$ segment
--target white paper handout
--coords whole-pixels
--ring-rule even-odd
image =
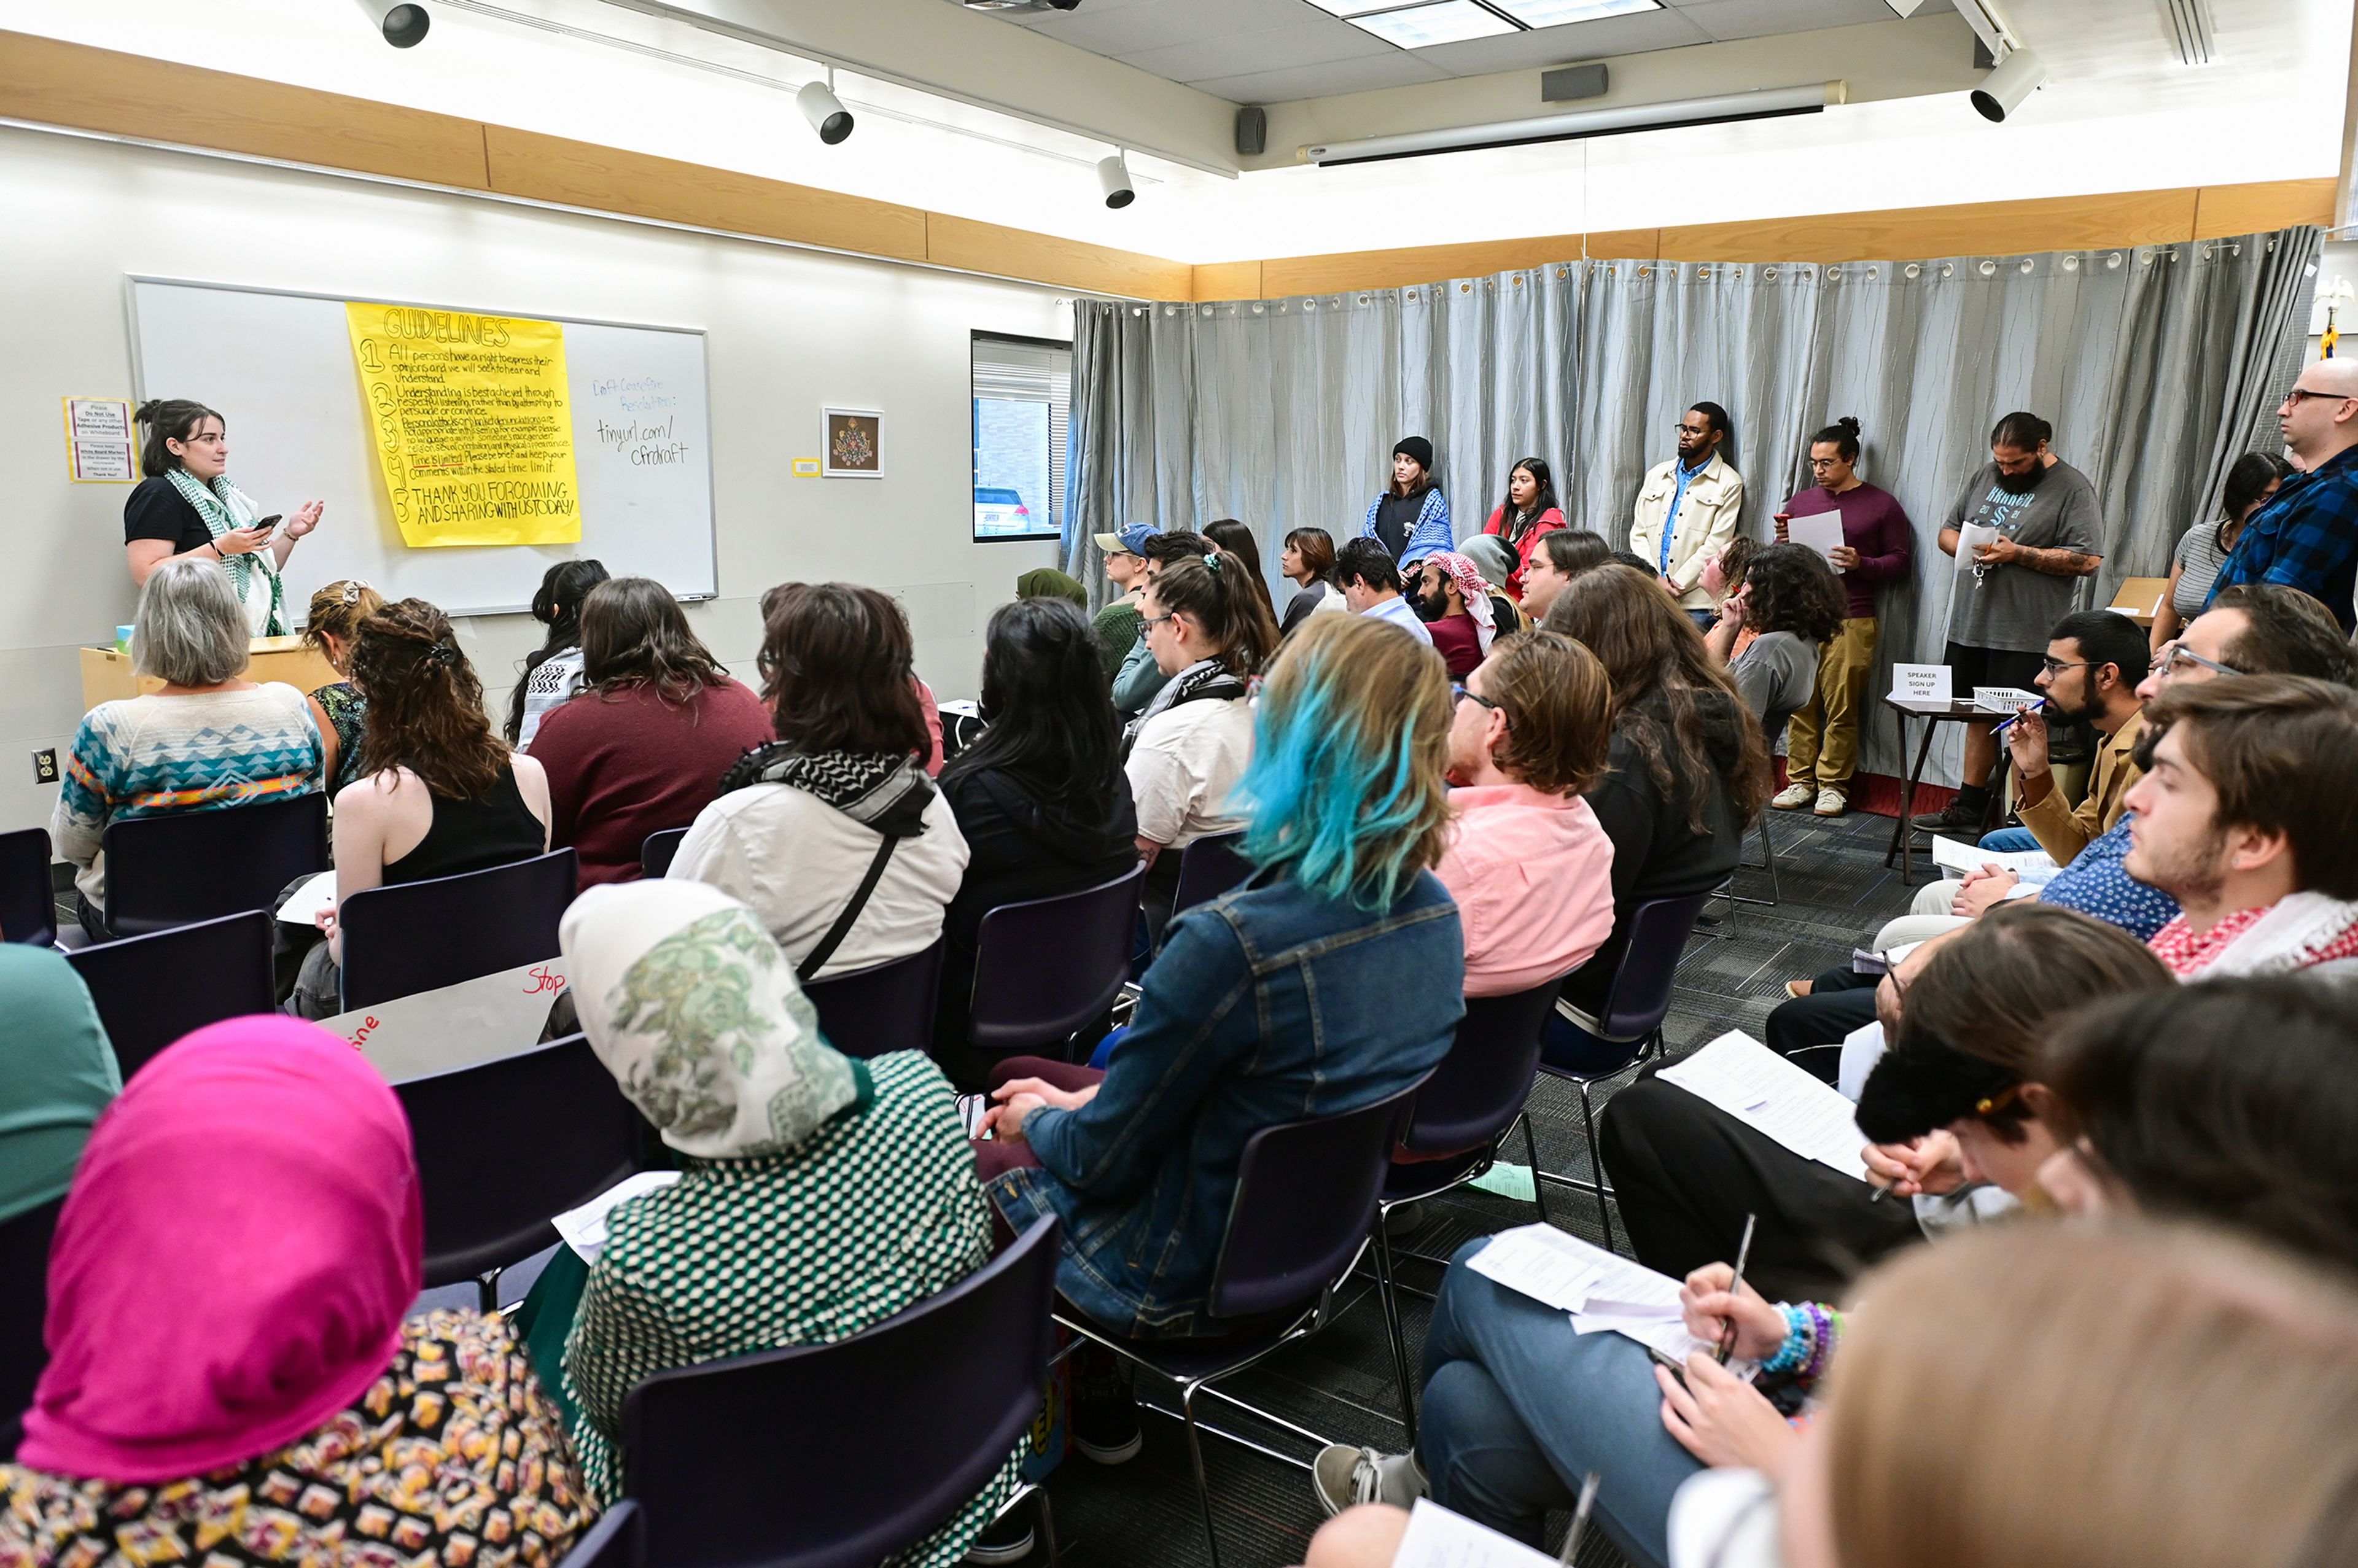
[[[550,1222],[563,1239],[587,1264],[595,1262],[608,1238],[608,1218],[611,1210],[627,1201],[660,1190],[679,1180],[681,1173],[660,1171],[636,1173],[579,1207],[557,1215]]]
[[[1842,514],[1838,509],[1831,512],[1790,517],[1787,522],[1787,532],[1790,542],[1807,546],[1830,560],[1832,549],[1845,544]]]
[[[1501,1231],[1467,1264],[1473,1271],[1542,1303],[1568,1312],[1631,1315],[1678,1311],[1678,1282],[1630,1260],[1542,1223]]]
[[[2054,862],[2041,850],[2003,852],[1985,850],[1959,839],[1935,834],[1931,849],[1934,864],[1963,873],[1976,872],[1989,866],[2018,873],[2054,870]]]
[[[279,922],[298,926],[315,926],[318,914],[336,907],[336,874],[333,869],[318,873],[308,880],[280,906],[276,918]]]
[[[1978,524],[1965,524],[1960,527],[1955,559],[1957,570],[1970,570],[1977,565],[1975,557],[1978,551],[1995,542],[2001,535],[1995,526]]]
[[[1945,704],[1952,700],[1952,670],[1945,665],[1895,664],[1892,667],[1893,681],[1889,696],[1895,700]]]
[[[1443,1508],[1423,1498],[1415,1502],[1408,1528],[1392,1560],[1393,1568],[1553,1568],[1554,1559]]]
[[[1658,1075],[1660,1079],[1690,1091],[1797,1153],[1865,1182],[1867,1172],[1859,1153],[1866,1141],[1855,1124],[1855,1108],[1838,1091],[1740,1032],[1730,1032]]]

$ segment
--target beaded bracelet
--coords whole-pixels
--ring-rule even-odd
[[[1793,1370],[1811,1358],[1816,1349],[1816,1325],[1806,1308],[1779,1303],[1778,1309],[1787,1325],[1786,1336],[1776,1353],[1762,1364],[1763,1372],[1780,1373]]]
[[[1802,1382],[1814,1382],[1825,1370],[1832,1358],[1836,1340],[1841,1331],[1841,1314],[1814,1302],[1807,1306],[1812,1319],[1813,1343],[1806,1362],[1798,1375]]]

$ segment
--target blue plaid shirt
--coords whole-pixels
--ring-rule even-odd
[[[2332,612],[2346,635],[2358,624],[2358,610],[2353,610],[2353,593],[2358,593],[2358,447],[2343,450],[2314,471],[2287,479],[2268,503],[2254,514],[2214,581],[2211,598],[2232,584],[2266,582],[2284,585],[2315,596]]]

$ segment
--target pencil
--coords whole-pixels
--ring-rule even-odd
[[[1590,1470],[1585,1476],[1563,1546],[1557,1560],[1559,1566],[1574,1563],[1577,1548],[1584,1535],[1600,1484],[1599,1472]]]
[[[1735,1265],[1734,1275],[1729,1290],[1731,1295],[1740,1295],[1743,1285],[1743,1277],[1756,1227],[1757,1216],[1748,1213]],[[1735,1318],[1731,1315],[1722,1333],[1714,1352],[1714,1359],[1724,1366],[1729,1358],[1736,1337]]]

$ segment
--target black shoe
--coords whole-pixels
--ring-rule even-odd
[[[1028,1494],[999,1515],[971,1544],[964,1561],[973,1564],[1002,1564],[1019,1562],[1032,1553],[1035,1541],[1034,1522],[1038,1507],[1035,1498]]]
[[[1951,804],[1941,812],[1916,815],[1909,825],[1915,831],[1977,836],[1988,811],[1989,794],[1986,786],[1961,788]]]
[[[1109,1465],[1123,1464],[1137,1456],[1142,1447],[1142,1433],[1134,1396],[1130,1389],[1118,1381],[1099,1390],[1076,1387],[1072,1404],[1070,1435],[1073,1447],[1096,1464]]]

